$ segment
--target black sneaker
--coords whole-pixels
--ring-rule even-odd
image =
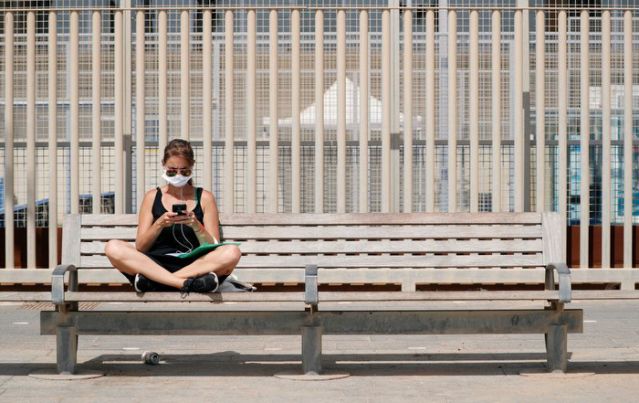
[[[136,292],[140,293],[144,293],[150,291],[155,291],[156,289],[154,282],[146,278],[146,277],[139,273],[137,273],[134,280],[134,288]]]
[[[183,286],[180,291],[181,291],[182,295],[187,295],[191,292],[206,293],[215,292],[218,288],[219,284],[217,276],[215,273],[210,273],[194,278],[190,278],[186,279]]]

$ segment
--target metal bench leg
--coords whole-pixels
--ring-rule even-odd
[[[57,355],[57,369],[59,373],[66,373],[71,374],[75,373],[77,358],[77,352],[78,342],[77,331],[74,326],[69,326],[61,325],[57,327],[56,339]]]
[[[548,369],[551,371],[557,371],[566,372],[568,360],[567,341],[567,325],[551,325],[546,336],[546,343],[547,361]]]
[[[318,375],[321,371],[322,339],[322,326],[302,326],[302,354],[303,372],[306,374],[310,374],[314,373]]]

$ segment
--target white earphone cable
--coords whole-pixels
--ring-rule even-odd
[[[180,246],[185,248],[188,249],[187,251],[182,253],[188,253],[192,251],[193,249],[193,245],[186,236],[184,232],[184,224],[180,224],[179,223],[182,236],[186,242],[189,246],[186,245],[179,241],[176,236],[174,230],[175,229],[175,225],[172,226],[172,235],[174,239]],[[181,197],[183,197],[183,188],[184,187],[180,188],[181,193]]]

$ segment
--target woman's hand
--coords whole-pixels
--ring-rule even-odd
[[[194,212],[188,211],[183,215],[176,215],[171,218],[173,224],[183,224],[188,226],[194,230],[195,232],[199,231],[201,227],[201,223],[199,221],[195,216]]]
[[[172,218],[174,224],[183,224],[188,226],[194,231],[196,236],[201,243],[218,243],[218,240],[210,235],[205,228],[205,226],[200,222],[192,211],[185,214],[187,215],[180,215]]]
[[[180,214],[173,212],[166,212],[155,221],[155,222],[159,227],[164,228],[169,227],[176,224],[181,224],[186,225],[190,227],[195,231],[199,231],[202,225],[195,216],[195,215],[191,210],[185,214]]]
[[[165,212],[164,214],[157,219],[154,223],[156,225],[163,229],[171,226],[176,223],[175,218],[178,214],[174,212]]]

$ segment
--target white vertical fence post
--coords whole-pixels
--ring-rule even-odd
[[[369,149],[368,145],[369,133],[369,32],[369,16],[367,10],[361,10],[359,15],[360,19],[359,78],[360,98],[359,135],[359,212],[364,213],[368,212],[369,189],[368,182],[368,168],[369,160],[368,155]]]
[[[401,50],[401,23],[400,0],[389,0],[388,3],[390,14],[390,42],[392,45],[390,49],[390,96],[390,145],[390,203],[389,212],[397,213],[401,211],[401,185],[400,176],[402,175],[400,154],[401,150],[401,129],[400,118],[402,97],[401,96],[401,65],[402,61]]]
[[[189,12],[188,10],[182,10],[180,16],[180,40],[181,44],[180,49],[181,53],[180,58],[180,67],[181,107],[181,132],[178,137],[183,138],[188,140],[190,137],[190,35]]]
[[[382,131],[381,135],[382,145],[381,178],[381,212],[389,212],[391,208],[391,180],[390,176],[391,160],[390,146],[391,126],[391,68],[390,66],[391,52],[390,12],[387,8],[382,11],[382,114]]]
[[[404,71],[404,212],[409,213],[413,211],[413,12],[410,10],[404,10],[404,61],[403,65]]]
[[[256,72],[257,46],[256,42],[257,28],[256,9],[249,9],[247,13],[247,61],[246,84],[247,122],[246,126],[247,154],[247,185],[245,189],[245,194],[247,199],[246,208],[246,213],[255,213],[256,211],[256,152],[256,98],[257,94],[256,89]]]
[[[628,10],[624,12],[624,122],[624,231],[624,268],[632,268],[633,264],[632,236],[633,232],[633,163],[632,159],[634,146],[633,141],[633,108],[632,104],[633,96],[633,63],[632,20],[633,16],[631,11]]]
[[[123,155],[124,149],[123,141],[124,129],[124,41],[123,28],[124,30],[123,18],[123,14],[120,9],[115,12],[115,27],[114,66],[114,81],[115,85],[114,94],[114,109],[115,113],[114,122],[115,125],[114,130],[115,142],[114,159],[115,165],[114,169],[115,177],[115,213],[120,214],[124,213],[124,176],[125,172]]]
[[[413,18],[411,10],[405,10],[403,15],[404,31],[403,67],[404,87],[404,152],[404,159],[403,182],[404,189],[403,212],[412,212],[413,192],[412,180],[413,160],[413,112],[412,108],[413,88],[413,33],[412,24]]]
[[[470,10],[470,26],[469,34],[470,38],[469,61],[469,122],[470,156],[470,212],[474,213],[479,211],[479,112],[479,12],[476,10]]]
[[[610,90],[611,78],[610,72],[611,40],[611,31],[610,10],[604,10],[602,14],[602,27],[601,36],[602,46],[601,61],[602,121],[602,180],[601,184],[602,196],[601,213],[602,211],[602,236],[601,240],[602,244],[601,265],[602,268],[611,268],[611,262],[610,242],[611,202],[611,107],[610,102],[611,94]]]
[[[324,23],[323,10],[319,9],[315,13],[315,62],[314,66],[315,80],[315,99],[316,111],[315,134],[315,180],[314,187],[315,199],[314,203],[315,209],[315,213],[324,213]]]
[[[14,177],[14,91],[13,85],[14,81],[14,16],[13,12],[6,12],[4,16],[5,38],[5,106],[4,110],[5,116],[5,157],[4,161],[5,195],[4,205],[5,215],[5,268],[14,268],[15,264],[14,259]]]
[[[71,130],[70,147],[70,156],[71,206],[71,213],[79,213],[79,179],[80,175],[79,168],[79,15],[78,11],[71,11],[70,16],[70,31],[69,35],[70,49],[69,63],[70,73],[69,81],[70,123]],[[121,171],[115,170],[118,172],[122,175]]]
[[[49,13],[48,54],[48,152],[49,174],[48,194],[49,196],[49,216],[48,214],[49,227],[48,231],[49,241],[48,245],[49,251],[49,257],[48,264],[49,268],[54,268],[58,262],[57,246],[58,240],[58,236],[57,232],[58,222],[57,216],[58,212],[57,193],[57,175],[58,171],[57,166],[57,14],[54,10]]]
[[[136,138],[135,142],[136,148],[136,198],[138,206],[140,206],[144,197],[145,191],[145,75],[145,16],[144,11],[139,10],[136,14]]]
[[[92,170],[93,174],[91,180],[92,204],[92,213],[101,213],[101,75],[102,71],[101,66],[101,56],[102,52],[101,45],[101,11],[94,11],[92,15],[92,152],[91,156]],[[55,63],[55,59],[49,61]],[[52,25],[49,23],[50,30]]]
[[[337,191],[336,193],[337,197],[336,204],[338,213],[346,213],[346,146],[346,13],[344,9],[337,10],[337,111],[337,131],[336,135],[337,145],[337,173],[336,177]]]
[[[448,99],[448,212],[455,212],[457,209],[457,76],[457,10],[449,10],[448,13]]]
[[[202,127],[204,171],[203,180],[204,186],[213,192],[212,172],[213,168],[212,163],[212,110],[213,108],[212,99],[212,12],[210,9],[205,9],[203,15],[202,39],[203,59],[202,73],[203,77],[203,123]]]
[[[493,212],[501,212],[501,201],[502,197],[501,190],[501,182],[502,178],[501,171],[501,12],[498,10],[492,10],[492,32],[491,36],[492,40],[491,49],[492,61],[491,65],[492,99],[492,188],[491,203]]]
[[[514,141],[514,208],[515,212],[523,212],[525,203],[524,194],[525,162],[524,146],[525,136],[524,130],[523,97],[523,69],[524,53],[521,45],[523,36],[523,18],[521,9],[516,9],[514,15],[514,42],[512,43],[514,47],[514,80],[514,91],[512,105],[514,118],[513,127],[511,128]]]
[[[278,108],[278,14],[277,10],[270,10],[269,33],[270,33],[269,78],[269,108],[270,126],[269,149],[269,171],[267,177],[267,205],[264,211],[275,214],[278,210],[278,194],[279,143],[278,120],[279,119]]]
[[[435,97],[435,12],[431,9],[427,11],[426,26],[426,212],[434,212],[435,196]]]
[[[162,159],[164,149],[168,142],[168,96],[167,79],[168,73],[167,30],[167,10],[160,10],[158,18],[158,99],[158,128],[159,132],[158,137],[158,149],[160,157]]]
[[[567,55],[567,14],[565,10],[561,10],[558,15],[558,102],[558,144],[559,148],[558,155],[558,210],[563,221],[563,226],[567,227],[567,185],[568,163],[568,143],[567,128],[568,80]],[[563,238],[561,251],[566,251],[567,240]]]
[[[581,98],[580,145],[581,167],[580,206],[581,210],[580,219],[580,266],[586,269],[589,265],[589,250],[590,196],[590,166],[589,162],[590,136],[590,103],[589,90],[590,86],[589,73],[589,14],[587,10],[582,10],[580,18],[580,54],[581,58],[580,63],[580,90]]]
[[[292,73],[291,82],[292,86],[291,90],[292,94],[291,100],[292,104],[292,131],[291,135],[292,189],[292,213],[299,213],[301,210],[301,135],[300,112],[301,75],[300,60],[300,46],[301,18],[299,9],[293,9],[291,15],[291,34],[292,38],[291,61],[291,67]]]
[[[521,42],[517,42],[517,46],[522,49],[521,60],[522,88],[521,93],[521,121],[520,125],[522,144],[521,143],[522,161],[522,204],[523,202],[522,211],[531,211],[535,208],[531,204],[531,190],[533,179],[531,175],[531,154],[532,150],[530,137],[532,132],[531,113],[531,105],[532,101],[531,97],[530,74],[530,46],[531,42],[530,35],[530,11],[528,8],[530,0],[517,0],[522,6],[522,29]]]
[[[225,14],[225,111],[224,115],[225,121],[225,140],[224,163],[224,203],[223,208],[225,213],[234,213],[234,207],[235,192],[234,175],[234,106],[234,32],[233,21],[234,15],[232,10],[226,10]]]
[[[545,118],[545,18],[544,11],[538,10],[536,13],[536,55],[535,59],[536,65],[536,86],[535,90],[536,98],[535,102],[536,114],[536,200],[537,201],[536,212],[545,212]]]
[[[35,12],[30,10],[27,14],[27,47],[26,74],[27,82],[26,95],[27,99],[26,112],[26,130],[27,142],[26,146],[27,176],[27,241],[26,245],[27,249],[27,268],[36,268],[36,210],[36,157],[35,139],[36,137],[36,35]]]
[[[134,94],[133,81],[134,71],[133,34],[135,22],[134,16],[135,14],[131,6],[132,0],[121,0],[120,7],[123,11],[123,45],[122,50],[124,79],[123,94],[123,166],[124,202],[124,213],[133,213],[133,193],[134,193],[132,172],[133,168],[133,143],[134,139],[133,130],[134,126],[133,115],[133,100]]]

